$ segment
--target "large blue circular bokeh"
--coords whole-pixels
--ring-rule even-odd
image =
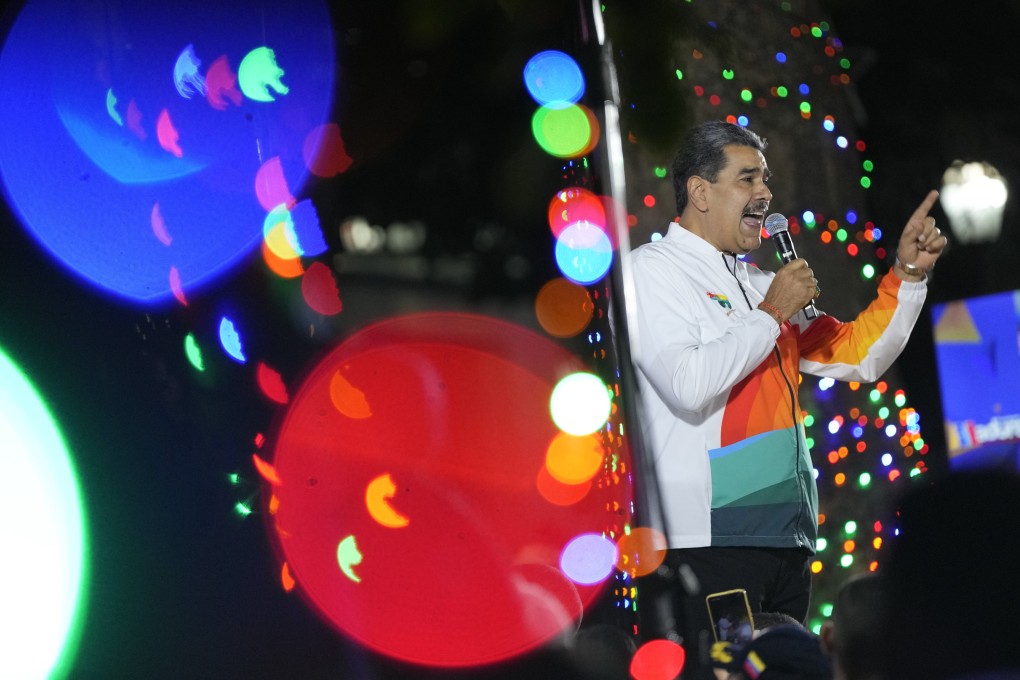
[[[0,80],[5,102],[0,108],[0,175],[9,205],[28,231],[49,254],[90,284],[129,301],[157,301],[171,297],[170,270],[176,268],[185,291],[209,282],[255,251],[266,212],[255,195],[255,176],[263,163],[278,156],[291,192],[296,193],[308,175],[301,156],[305,136],[329,116],[334,86],[333,28],[323,0],[300,0],[284,3],[242,1],[150,3],[131,0],[110,0],[100,4],[62,0],[29,1],[15,20],[0,53]],[[212,106],[200,92],[184,97],[173,80],[175,63],[190,44],[203,72],[222,56],[235,76],[245,55],[261,46],[272,49],[288,92],[268,101],[224,98],[222,109]],[[156,123],[164,110],[179,135],[180,157],[160,146]],[[141,117],[133,132],[126,119],[132,101]],[[153,230],[152,217],[156,204],[166,231]]]

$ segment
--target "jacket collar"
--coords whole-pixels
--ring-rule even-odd
[[[699,236],[691,232],[675,221],[669,225],[665,238],[675,242],[686,250],[690,251],[697,255],[704,257],[716,257],[721,252],[714,246]]]

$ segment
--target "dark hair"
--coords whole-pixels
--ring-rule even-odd
[[[847,678],[859,678],[874,677],[882,674],[884,649],[883,616],[887,597],[879,573],[870,571],[857,574],[843,582],[836,596],[831,616],[834,629],[832,643],[834,653]]]
[[[737,660],[739,667],[743,670],[748,659],[752,658],[761,664],[760,674],[754,676],[763,679],[832,680],[833,675],[831,661],[822,648],[818,637],[799,624],[795,625],[786,624],[773,627],[746,644]],[[748,677],[746,672],[742,677]]]
[[[680,146],[674,158],[672,175],[676,199],[677,215],[682,214],[688,202],[687,181],[692,176],[699,176],[711,182],[715,182],[726,161],[724,148],[728,145],[735,145],[751,147],[763,153],[768,145],[766,140],[750,130],[724,121],[709,121],[698,125],[691,129]]]
[[[781,612],[759,612],[753,614],[753,619],[755,630],[762,631],[780,625],[795,625],[803,628],[803,624],[791,615]]]

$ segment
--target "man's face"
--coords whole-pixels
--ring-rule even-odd
[[[729,145],[724,148],[727,161],[716,182],[708,184],[705,238],[719,250],[736,254],[747,253],[761,246],[761,233],[762,223],[772,195],[766,184],[770,174],[764,156],[756,148],[739,145]]]

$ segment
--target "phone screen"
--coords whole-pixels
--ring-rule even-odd
[[[746,591],[742,589],[709,594],[706,598],[709,616],[712,622],[714,638],[718,642],[730,642],[736,644],[742,644],[748,642],[752,639],[754,627],[752,615],[747,597]]]

